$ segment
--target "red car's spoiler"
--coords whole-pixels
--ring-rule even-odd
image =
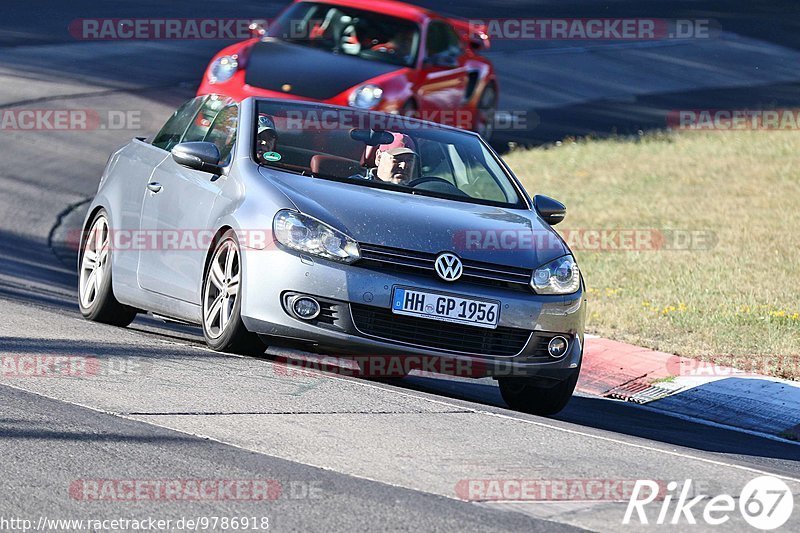
[[[485,50],[490,48],[490,41],[486,25],[478,22],[455,18],[448,18],[447,20],[469,45],[476,51]]]

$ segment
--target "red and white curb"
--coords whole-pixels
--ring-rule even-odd
[[[638,403],[660,411],[794,441],[800,440],[800,382],[791,381],[743,371],[733,368],[673,355],[587,334],[581,375],[577,388],[579,392]]]

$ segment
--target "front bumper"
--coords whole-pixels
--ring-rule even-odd
[[[248,330],[270,338],[272,344],[288,343],[306,345],[318,352],[357,356],[368,355],[439,358],[468,363],[472,376],[531,376],[559,380],[564,379],[581,366],[584,339],[585,303],[583,289],[570,296],[539,295],[502,288],[440,281],[436,277],[376,270],[298,255],[271,246],[268,250],[243,249],[244,288],[241,311],[243,321]],[[488,354],[475,350],[444,348],[442,342],[435,348],[424,342],[402,342],[368,331],[358,317],[371,311],[385,315],[390,312],[393,287],[398,285],[501,301],[501,310],[497,333],[512,330],[529,334],[518,352]],[[310,295],[318,298],[326,309],[333,309],[335,313],[324,313],[328,320],[303,321],[292,316],[285,307],[286,295],[292,293]],[[555,334],[562,334],[571,341],[567,354],[557,360],[542,354],[541,340]],[[448,323],[428,321],[447,332]],[[469,327],[477,332],[483,328]]]

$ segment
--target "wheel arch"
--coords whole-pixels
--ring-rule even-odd
[[[485,83],[482,89],[478,95],[478,102],[487,89],[492,88],[495,92],[495,106],[499,101],[499,86],[495,77],[490,77]]]
[[[219,241],[223,235],[234,228],[228,224],[223,224],[215,233],[206,252],[204,260],[203,271],[203,275],[200,281],[201,285],[201,295],[202,293],[202,285],[204,283],[213,254]]]
[[[81,236],[80,241],[80,245],[82,246],[85,238],[96,215],[102,210],[108,211],[106,207],[102,204],[98,204],[89,212],[88,212],[83,224]]]
[[[78,245],[77,252],[77,268],[80,269],[84,245],[92,224],[95,218],[100,211],[106,211],[108,214],[108,210],[103,203],[98,203],[88,212],[83,224],[81,230],[77,244]],[[111,267],[113,268],[113,257]]]

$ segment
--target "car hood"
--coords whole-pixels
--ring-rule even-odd
[[[534,268],[569,252],[560,237],[532,211],[475,204],[373,188],[366,186],[284,173],[260,166],[261,173],[270,180],[304,213],[329,224],[347,234],[358,242],[432,253],[451,251],[463,258],[501,265]]]
[[[301,45],[271,39],[255,43],[249,52],[246,69],[245,82],[249,85],[277,92],[318,100],[327,100],[373,78],[395,71],[403,71],[404,67],[364,59],[343,54],[337,54]]]

